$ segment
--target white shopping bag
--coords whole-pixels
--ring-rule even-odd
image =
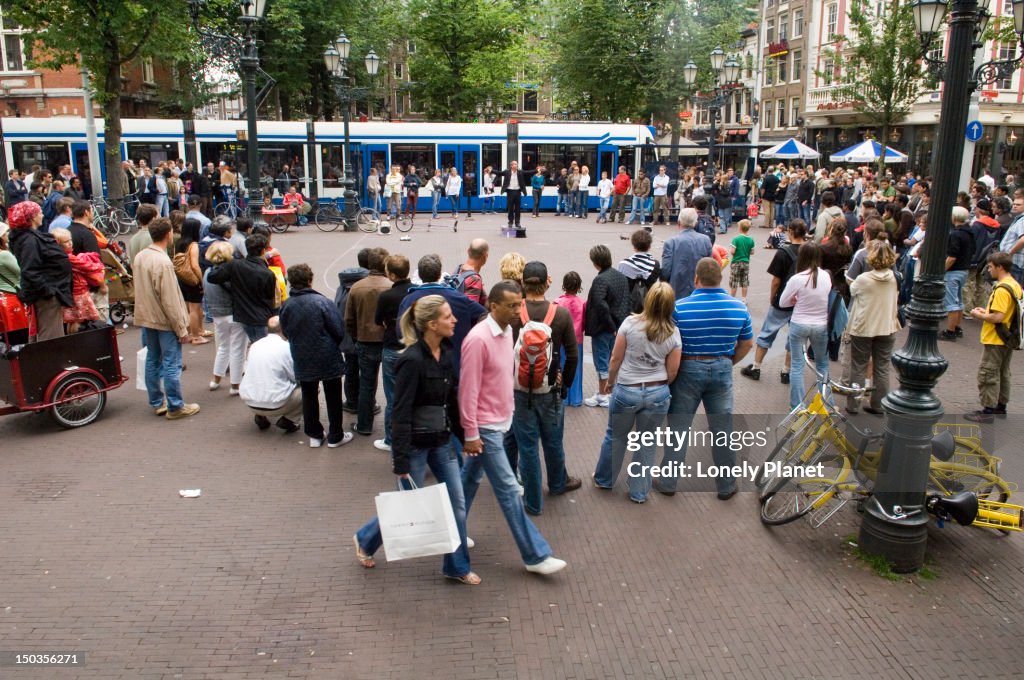
[[[375,500],[386,559],[391,561],[451,553],[457,549],[461,543],[446,484],[440,483],[428,487],[378,494]]]
[[[145,372],[148,348],[144,346],[137,352],[136,369],[136,389],[142,391],[148,391],[145,382]]]

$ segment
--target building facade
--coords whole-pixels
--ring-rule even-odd
[[[820,0],[761,0],[761,50],[759,55],[760,75],[759,119],[760,131],[759,139],[762,145],[770,145],[793,137],[804,139],[806,124],[804,113],[807,93],[809,67],[807,59],[808,47],[813,39],[810,21],[816,4],[820,4]]]

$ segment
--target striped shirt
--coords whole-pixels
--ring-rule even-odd
[[[673,317],[681,334],[683,355],[733,356],[737,341],[752,339],[753,335],[751,319],[746,306],[740,301],[730,296],[721,288],[697,288],[688,297],[677,300]]]
[[[621,261],[617,266],[618,271],[624,274],[628,279],[649,278],[658,264],[654,257],[647,252],[638,252],[633,255]]]

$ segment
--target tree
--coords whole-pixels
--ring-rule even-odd
[[[123,197],[126,189],[124,174],[120,169],[121,128],[120,99],[122,92],[121,67],[141,58],[190,60],[193,54],[187,30],[188,22],[184,2],[151,2],[147,0],[91,0],[69,3],[64,0],[13,0],[4,3],[4,16],[27,29],[26,52],[28,63],[33,67],[58,70],[68,65],[89,70],[94,98],[101,105],[105,126],[105,165],[109,196],[115,200]]]
[[[838,68],[838,85],[834,93],[838,100],[853,102],[854,109],[872,125],[881,129],[881,152],[878,162],[879,172],[884,173],[886,146],[891,128],[907,116],[928,82],[928,77],[920,65],[921,51],[920,42],[916,32],[911,3],[889,0],[882,17],[877,16],[863,0],[851,2],[848,12],[849,30],[847,37],[836,36],[836,47],[823,50],[824,56],[843,68]],[[836,78],[836,74],[818,72],[827,82]]]
[[[413,79],[412,92],[429,118],[448,121],[467,120],[474,115],[476,105],[489,97],[498,102],[507,103],[511,96],[511,84],[528,63],[524,35],[528,9],[510,0],[410,0],[408,7],[411,27],[410,36],[416,43],[416,53],[410,56],[409,69]]]

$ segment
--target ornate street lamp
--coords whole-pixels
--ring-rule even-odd
[[[344,188],[344,204],[345,230],[356,230],[355,214],[358,209],[357,194],[354,188],[355,182],[351,161],[350,138],[350,110],[352,102],[368,98],[371,89],[351,87],[348,72],[348,60],[351,48],[351,41],[342,33],[327,47],[323,54],[324,63],[332,79],[336,94],[342,109],[344,128],[343,161],[343,177],[340,182]],[[380,60],[372,48],[365,57],[364,62],[368,75],[375,78],[379,68]]]
[[[723,107],[727,106],[735,91],[733,85],[738,78],[741,70],[740,64],[732,57],[728,57],[719,45],[709,54],[714,80],[716,84],[714,91],[705,96],[691,96],[694,103],[708,108],[711,127],[708,144],[708,168],[706,177],[713,178],[714,170],[715,143],[717,136],[717,124]],[[697,79],[699,69],[690,59],[683,68],[684,82],[689,86],[693,86]]]
[[[931,202],[927,224],[928,236],[923,246],[920,273],[914,283],[912,299],[905,311],[911,328],[905,345],[892,356],[901,384],[882,400],[887,416],[882,458],[872,497],[866,502],[859,543],[863,551],[886,558],[898,572],[916,571],[922,565],[927,541],[925,501],[933,426],[943,414],[942,404],[932,390],[949,365],[938,351],[938,326],[944,318],[944,267],[951,212],[957,194],[960,168],[955,162],[934,163]],[[939,127],[933,159],[960,159],[963,154],[970,94],[974,89],[1011,75],[1020,63],[1020,58],[989,62],[973,68],[974,52],[982,46],[981,35],[990,15],[987,0],[956,0],[950,4],[948,62],[936,61],[927,56],[932,42],[945,24],[947,3],[940,0],[916,0],[912,8],[924,58],[933,74],[944,80]],[[1015,27],[1020,38],[1024,24],[1024,0],[1013,0]]]

